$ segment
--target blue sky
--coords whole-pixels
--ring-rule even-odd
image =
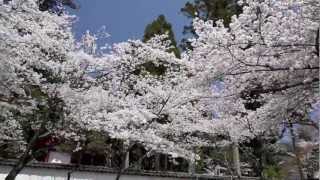
[[[164,14],[169,22],[172,24],[176,37],[178,42],[182,37],[183,26],[189,23],[190,21],[180,13],[180,10],[188,0],[76,0],[81,7],[79,10],[71,11],[71,14],[77,15],[79,19],[74,25],[73,29],[77,39],[87,30],[94,32],[98,31],[102,26],[106,26],[106,31],[112,36],[107,39],[107,43],[111,44],[117,42],[125,41],[128,39],[140,39],[142,38],[145,26],[156,18],[159,14]]]

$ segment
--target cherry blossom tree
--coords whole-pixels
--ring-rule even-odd
[[[188,79],[188,73],[184,61],[175,57],[173,53],[167,53],[170,43],[164,40],[167,35],[160,35],[145,43],[138,40],[132,40],[114,45],[112,52],[101,57],[97,57],[83,53],[75,53],[76,57],[74,58],[86,63],[86,67],[93,67],[92,82],[87,87],[77,88],[67,85],[60,90],[68,109],[67,118],[72,121],[74,126],[69,126],[74,133],[77,129],[85,129],[101,132],[113,138],[129,142],[133,145],[137,143],[143,144],[149,154],[155,152],[159,153],[170,154],[174,157],[182,157],[189,158],[194,156],[193,152],[186,148],[185,144],[181,143],[174,139],[172,132],[169,131],[170,125],[177,124],[184,118],[195,119],[198,114],[191,104],[185,105],[184,99],[188,99],[191,93],[188,87],[185,83]],[[81,139],[80,133],[69,134],[65,133],[76,140]],[[192,110],[186,110],[189,106]],[[180,126],[178,130],[184,130]],[[71,129],[65,129],[69,132]]]
[[[34,148],[37,141],[48,134],[72,139],[77,141],[81,138],[79,130],[98,130],[114,138],[143,143],[149,149],[188,157],[188,151],[164,136],[165,127],[159,128],[161,124],[171,121],[180,115],[187,116],[182,110],[169,112],[173,104],[177,104],[180,98],[188,95],[181,93],[186,87],[180,85],[187,77],[184,67],[184,62],[178,59],[172,54],[166,52],[169,47],[169,42],[163,41],[164,37],[154,38],[147,43],[139,41],[129,41],[115,45],[113,52],[102,57],[94,57],[83,52],[74,50],[73,45],[74,41],[70,29],[70,16],[63,14],[56,14],[50,11],[40,11],[37,1],[11,1],[1,4],[1,31],[3,42],[1,46],[1,87],[1,115],[4,141],[11,140],[19,140],[23,152],[17,164],[9,174],[7,179],[13,179],[22,169],[37,154]]]
[[[178,151],[179,148],[161,134],[161,126],[175,120],[178,112],[168,112],[179,101],[179,97],[187,95],[182,93],[183,87],[180,85],[187,77],[184,71],[185,66],[183,61],[177,58],[171,53],[166,53],[167,44],[160,45],[161,36],[146,43],[136,40],[122,43],[114,45],[113,52],[102,57],[93,57],[89,55],[81,55],[77,58],[84,58],[83,62],[93,63],[94,71],[94,82],[87,88],[71,88],[67,85],[65,89],[61,90],[64,99],[69,106],[70,112],[68,118],[75,121],[77,126],[83,126],[91,127],[95,130],[104,132],[114,138],[128,140],[134,142],[141,142],[153,149],[161,151],[160,144],[164,151],[166,146],[169,151]],[[182,148],[179,154],[183,155]]]
[[[63,83],[70,82],[80,78],[84,73],[81,73],[76,61],[70,63],[69,53],[73,48],[73,38],[70,27],[72,17],[67,15],[58,15],[52,12],[44,11],[40,11],[37,1],[30,0],[24,1],[15,0],[15,1],[0,2],[0,25],[1,41],[0,48],[1,52],[0,73],[0,82],[1,138],[1,143],[5,143],[13,141],[20,145],[21,155],[18,162],[9,174],[6,179],[13,179],[30,160],[34,159],[41,150],[36,148],[36,142],[50,134],[58,133],[55,130],[62,127],[65,122],[61,112],[63,112],[63,102],[59,95],[58,90]]]
[[[211,85],[217,82],[223,82],[223,88],[213,93],[221,98],[213,98],[211,102],[219,118],[215,123],[215,131],[228,136],[232,142],[241,142],[259,136],[277,135],[280,127],[292,128],[294,124],[314,127],[315,132],[319,128],[317,123],[308,118],[313,106],[318,100],[317,91],[319,87],[319,3],[313,0],[301,1],[266,1],[247,0],[238,2],[243,5],[243,13],[233,17],[229,28],[224,27],[222,21],[215,22],[215,28],[212,21],[205,22],[198,19],[194,19],[194,25],[198,38],[191,40],[194,49],[189,54],[190,69],[194,69],[194,78],[201,82],[198,86],[206,90],[201,94],[212,94],[208,89]],[[293,147],[295,143],[293,139]]]
[[[40,11],[37,2],[33,0],[15,0],[0,4],[0,31],[1,35],[0,54],[0,118],[1,142],[16,140],[23,150],[20,160],[7,177],[12,180],[36,154],[35,142],[48,134],[79,142],[83,137],[81,131],[97,131],[107,136],[129,142],[143,144],[148,151],[183,157],[192,161],[198,158],[195,152],[195,147],[233,144],[237,148],[239,143],[246,142],[259,137],[269,137],[280,136],[279,127],[287,127],[292,133],[294,124],[319,128],[317,122],[312,120],[309,115],[319,98],[316,93],[319,85],[319,15],[320,7],[316,0],[295,0],[291,1],[255,0],[239,1],[243,8],[243,13],[233,17],[228,27],[224,26],[222,21],[213,22],[194,19],[194,26],[197,36],[190,40],[194,50],[184,53],[180,60],[167,50],[171,48],[166,35],[155,36],[147,42],[131,40],[113,45],[112,51],[95,57],[95,37],[87,33],[83,39],[83,50],[74,48],[74,41],[70,28],[72,17],[62,13],[57,14],[51,11]],[[291,140],[294,148],[296,139]],[[238,151],[233,151],[237,157]]]

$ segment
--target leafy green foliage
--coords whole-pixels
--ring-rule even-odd
[[[94,131],[92,131],[88,133],[87,138],[88,143],[86,147],[86,150],[90,152],[97,153],[101,153],[103,154],[109,147],[108,143],[107,142],[108,138],[102,134],[98,132]]]
[[[282,180],[284,177],[282,173],[280,168],[278,166],[272,165],[270,165],[266,167],[263,171],[263,177],[264,179],[273,180]]]

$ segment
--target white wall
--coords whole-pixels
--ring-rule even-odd
[[[67,178],[68,170],[51,169],[45,168],[31,168],[27,167],[20,173],[16,179],[17,180],[67,180]],[[71,175],[71,180],[115,180],[115,174],[106,173],[88,172],[73,172]],[[123,175],[122,175],[120,179],[121,180],[179,180],[177,179],[179,178],[168,177],[146,176]],[[0,166],[0,180],[4,180],[5,177],[11,168],[12,167],[6,166]],[[182,178],[185,179],[187,178]]]
[[[48,161],[47,162],[51,163],[55,163],[70,164],[71,160],[71,156],[70,153],[64,153],[52,151],[50,152],[49,153]]]
[[[17,176],[16,180],[66,180],[67,174],[67,172],[62,170],[48,169],[38,169],[30,168],[26,168]],[[11,167],[7,166],[0,166],[0,180],[4,180]]]

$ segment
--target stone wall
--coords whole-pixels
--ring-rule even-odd
[[[18,176],[15,180],[68,180],[68,174],[70,174],[70,180],[114,180],[117,174],[117,170],[103,167],[99,166],[78,166],[69,164],[35,163],[30,163]],[[121,175],[121,180],[233,180],[237,179],[229,176],[215,176],[200,174],[196,174],[180,173],[172,172],[150,171],[134,171],[128,170]],[[0,180],[3,180],[13,166],[16,161],[0,160]],[[257,178],[251,178],[240,178],[243,180],[257,180]]]

